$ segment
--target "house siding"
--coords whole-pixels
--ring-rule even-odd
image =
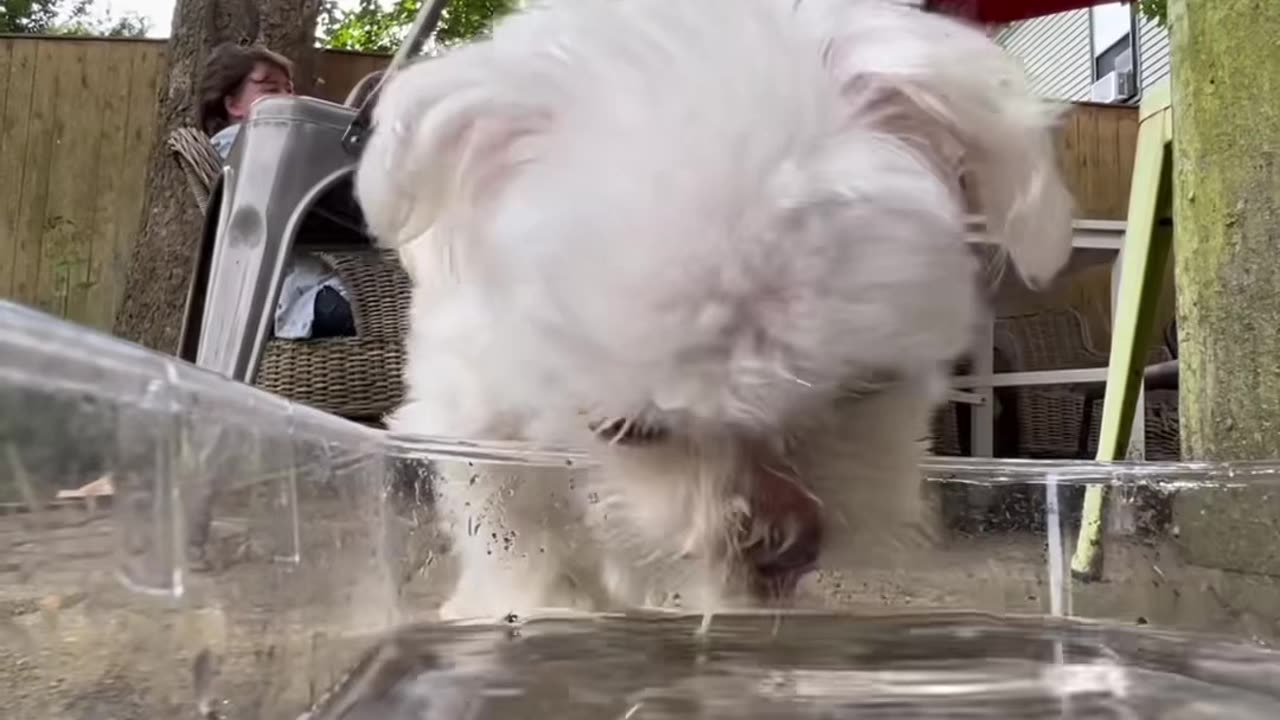
[[[997,42],[1021,62],[1029,77],[1034,90],[1045,97],[1068,101],[1088,101],[1092,79],[1091,34],[1089,13],[1087,9],[1052,15],[1012,24],[997,34]]]
[[[1167,30],[1152,21],[1139,17],[1139,56],[1138,63],[1141,87],[1145,89],[1168,77],[1170,70],[1169,36]]]
[[[1089,101],[1089,88],[1092,83],[1091,30],[1088,10],[1078,10],[1011,24],[998,34],[997,41],[1023,64],[1036,91],[1047,97],[1069,101]],[[1144,90],[1168,77],[1170,69],[1169,33],[1155,22],[1138,17],[1138,64],[1141,86]]]

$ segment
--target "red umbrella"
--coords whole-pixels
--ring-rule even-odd
[[[966,18],[977,22],[991,24],[1005,23],[1099,5],[1106,4],[1115,0],[926,0],[925,8],[932,11]]]

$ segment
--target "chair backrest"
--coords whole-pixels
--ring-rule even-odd
[[[392,252],[366,248],[323,252],[318,255],[337,272],[349,289],[358,336],[315,341],[272,340],[266,346],[263,364],[253,384],[294,401],[303,402],[351,419],[375,421],[396,407],[402,394],[403,339],[407,332],[407,316],[410,281]],[[166,137],[166,145],[181,169],[191,196],[203,215],[208,213],[212,191],[224,164],[207,135],[195,128],[183,126]]]
[[[1108,354],[1093,347],[1086,322],[1082,314],[1073,307],[1061,307],[1025,314],[999,318],[996,323],[996,334],[1003,340],[1012,356],[1013,370],[1019,372],[1039,371],[1072,368],[1105,367],[1108,361]]]
[[[222,169],[222,162],[207,135],[198,129],[190,127],[182,127],[173,131],[166,140],[166,145],[175,156],[182,170],[190,191],[203,215],[207,212],[208,200],[214,184]]]

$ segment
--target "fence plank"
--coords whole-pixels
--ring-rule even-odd
[[[162,45],[134,54],[128,90],[129,101],[121,168],[113,200],[116,216],[116,230],[112,239],[113,249],[110,258],[110,277],[104,276],[102,292],[109,302],[110,314],[99,327],[110,330],[123,296],[125,277],[134,243],[143,229],[147,165],[156,134],[155,123],[158,86],[162,79],[165,60]]]
[[[334,102],[341,103],[360,80],[369,73],[383,69],[388,65],[390,58],[383,56],[335,51],[321,53],[316,64],[316,76],[315,95]]]
[[[47,191],[40,243],[40,273],[37,284],[37,295],[44,308],[64,317],[78,320],[77,311],[82,313],[88,273],[92,216],[91,194],[95,189],[91,180],[96,175],[101,117],[101,107],[95,107],[95,98],[101,94],[101,74],[97,69],[98,63],[89,63],[90,43],[80,42],[68,52],[54,51],[55,82],[53,88],[53,143],[49,157]]]
[[[133,233],[140,228],[140,216],[126,200],[130,191],[135,198],[142,190],[130,187],[125,171],[138,165],[128,153],[128,132],[131,113],[145,114],[149,107],[147,103],[133,104],[131,98],[131,82],[104,82],[102,90],[101,131],[99,137],[100,150],[94,186],[94,202],[88,282],[83,315],[74,319],[93,327],[111,327],[119,299],[119,257],[118,238],[122,230]],[[106,49],[102,65],[107,78],[134,78],[135,58],[143,56],[127,45],[113,44]]]
[[[15,149],[22,159],[20,196],[16,212],[16,232],[12,239],[15,245],[12,252],[14,259],[12,297],[44,309],[51,309],[53,299],[39,296],[41,248],[49,186],[49,169],[55,136],[55,105],[60,57],[53,42],[35,41],[30,97],[25,116],[18,107],[17,119],[24,124],[25,145],[16,145]]]
[[[13,258],[10,251],[17,245],[8,241],[17,230],[11,226],[11,218],[16,219],[17,200],[21,178],[13,173],[20,171],[20,166],[14,158],[18,145],[8,135],[17,128],[16,123],[11,122],[7,114],[10,86],[22,82],[26,72],[14,70],[15,50],[11,44],[0,44],[0,176],[7,180],[0,188],[0,298],[11,294],[13,279]],[[19,101],[18,95],[22,92],[21,88],[13,90],[14,102],[25,108],[27,103],[25,97]]]

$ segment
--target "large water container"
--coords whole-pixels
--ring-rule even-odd
[[[480,624],[440,624],[433,611],[453,582],[447,543],[432,521],[431,494],[448,464],[467,463],[483,481],[538,464],[548,493],[569,492],[590,463],[577,453],[390,437],[128,344],[6,302],[0,312],[0,717],[48,720],[220,717],[230,719],[411,718],[1280,718],[1280,657],[1268,650],[1280,634],[1280,578],[1193,565],[1169,508],[1249,486],[1262,503],[1277,474],[1273,465],[1121,464],[934,459],[925,470],[944,534],[910,556],[820,571],[804,585],[804,610],[695,616],[666,609],[623,615],[558,615]],[[1102,578],[1086,582],[1070,575],[1084,486],[1103,483],[1130,521],[1106,525]],[[1280,535],[1249,527],[1261,553],[1276,552]],[[983,485],[996,500],[979,513],[965,499]]]

